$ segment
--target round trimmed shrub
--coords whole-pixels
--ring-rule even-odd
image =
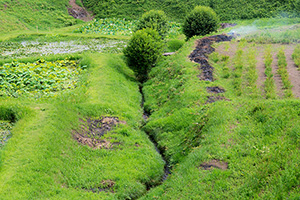
[[[138,81],[142,82],[146,81],[148,77],[148,73],[155,64],[162,53],[162,48],[163,46],[161,38],[156,30],[151,29],[147,28],[147,29],[138,30],[138,31],[134,33],[130,40],[128,45],[123,51],[126,58],[127,65],[135,72]]]
[[[192,11],[185,19],[183,25],[183,32],[186,36],[188,39],[196,35],[205,35],[212,32],[217,30],[218,28],[219,20],[217,15],[214,11],[214,10],[209,7],[203,6],[196,6]]]
[[[136,30],[140,30],[146,28],[150,28],[156,30],[163,39],[166,35],[169,29],[168,21],[164,11],[158,10],[150,10],[150,11],[143,14],[141,18],[137,24],[137,26]]]

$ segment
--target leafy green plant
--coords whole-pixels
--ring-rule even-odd
[[[183,33],[187,36],[185,37],[190,38],[196,35],[205,35],[212,32],[217,30],[219,21],[218,17],[214,10],[209,7],[202,6],[198,6],[193,9],[190,14],[186,17],[182,27]]]
[[[144,82],[148,78],[148,73],[155,64],[161,55],[162,51],[162,43],[161,38],[156,30],[151,29],[147,28],[148,29],[139,30],[135,32],[128,44],[128,45],[124,50],[124,55],[126,56],[126,60],[128,65],[136,74],[137,78],[140,82]]]
[[[84,25],[73,31],[75,33],[97,33],[105,35],[121,35],[128,36],[132,35],[132,34],[135,29],[137,21],[135,20],[128,20],[116,18],[105,18],[101,19],[95,19],[91,22],[86,25]]]
[[[149,28],[156,30],[162,38],[165,38],[166,35],[169,30],[170,27],[169,26],[167,18],[164,12],[165,11],[157,10],[151,10],[148,12],[144,13],[140,19],[137,24],[136,31],[139,30]]]
[[[69,60],[61,60],[53,62],[48,62],[42,59],[41,59],[33,63],[24,63],[14,62],[5,64],[2,66],[0,66],[0,95],[3,96],[19,97],[21,95],[28,95],[36,97],[42,95],[53,95],[54,93],[59,91],[72,89],[77,86],[77,82],[78,76],[82,70],[80,67],[77,67],[77,61]]]

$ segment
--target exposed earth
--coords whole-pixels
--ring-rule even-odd
[[[77,19],[80,19],[84,21],[91,21],[93,18],[89,12],[84,8],[83,8],[76,4],[76,0],[70,0],[69,3],[71,7],[72,8],[68,8],[68,13],[72,16]]]

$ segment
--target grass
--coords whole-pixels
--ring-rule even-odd
[[[144,132],[139,130],[142,120],[142,114],[140,106],[141,97],[138,91],[138,86],[133,77],[133,72],[126,67],[119,55],[111,55],[89,54],[81,62],[90,67],[84,78],[89,80],[88,86],[81,86],[72,91],[49,100],[37,101],[22,99],[23,105],[30,107],[29,114],[21,117],[12,130],[13,137],[9,141],[2,153],[1,180],[1,199],[30,199],[34,198],[63,199],[73,198],[96,199],[102,198],[111,199],[137,198],[146,192],[146,185],[154,185],[159,183],[163,172],[163,162]],[[78,129],[80,117],[116,116],[128,123],[115,129],[114,133],[108,136],[121,143],[120,147],[113,150],[100,149],[94,150],[86,146],[78,144],[72,137],[72,130]],[[114,193],[106,192],[93,193],[88,191],[93,188],[104,187],[101,183],[108,180],[115,182],[113,189]],[[18,104],[18,100],[10,101]],[[2,102],[8,101],[3,98]]]
[[[49,62],[64,59],[79,60],[79,66],[86,68],[86,72],[79,79],[80,84],[76,88],[59,93],[54,97],[34,99],[25,97],[17,98],[0,97],[0,121],[13,122],[11,130],[12,136],[0,151],[0,199],[296,199],[300,198],[299,136],[299,100],[285,97],[279,100],[276,96],[271,66],[272,62],[271,49],[267,49],[265,55],[265,73],[267,77],[265,84],[266,100],[257,94],[256,81],[257,81],[255,44],[248,44],[249,38],[240,40],[234,57],[216,53],[210,56],[209,61],[214,68],[214,82],[200,81],[197,77],[200,73],[198,65],[189,61],[187,57],[194,48],[196,37],[186,42],[175,30],[169,37],[166,45],[168,51],[177,51],[174,55],[162,58],[151,71],[149,80],[143,84],[143,92],[145,96],[145,110],[152,114],[145,123],[141,106],[142,97],[134,73],[125,65],[123,55],[115,52],[98,53],[89,51],[76,54],[61,54],[41,56]],[[24,41],[30,43],[34,41],[41,43],[78,40],[85,44],[95,40],[129,40],[128,36],[113,36],[106,33],[93,33],[85,34],[72,32],[87,23],[55,30],[37,31],[30,25],[29,30],[0,36],[2,49],[18,49]],[[93,149],[76,141],[73,135],[75,131],[80,131],[82,127],[81,119],[97,119],[102,116],[117,117],[126,123],[115,127],[112,132],[105,134],[103,139],[121,144],[109,149]],[[0,64],[15,62],[34,63],[42,57],[28,52],[15,61],[7,56],[0,60]],[[156,141],[172,172],[164,183],[160,182],[164,172],[164,162],[149,139],[146,133]],[[283,23],[273,19],[269,21],[263,19],[254,23],[261,30],[265,28],[271,29],[282,27]],[[213,161],[228,164],[228,168],[223,170],[213,166],[209,171],[202,168],[203,164]],[[215,94],[208,92],[207,87],[219,87],[225,89],[224,93]],[[284,51],[279,56],[279,66],[285,66]],[[294,28],[287,39],[292,42],[298,28]],[[222,99],[209,104],[208,98]],[[226,43],[224,49],[228,53],[231,43]],[[287,24],[298,23],[297,19],[290,19]],[[258,43],[263,40],[258,37],[252,40]],[[15,29],[26,29],[21,26]],[[250,22],[241,25],[247,26]],[[283,36],[278,41],[282,42]]]
[[[1,24],[0,31],[2,33],[20,30],[46,30],[68,26],[75,25],[78,21],[68,15],[67,7],[69,1],[65,0],[62,1],[58,0],[51,1],[47,0],[34,1],[26,0],[21,0],[16,3],[10,1],[4,0],[0,2],[1,13],[0,14],[0,19]]]
[[[242,89],[240,94],[235,91],[239,88],[235,86],[228,77],[224,77],[224,66],[221,62],[228,62],[228,59],[219,55],[211,57],[211,62],[216,62],[214,74],[217,80],[213,83],[198,80],[197,76],[200,72],[194,64],[182,58],[191,52],[194,40],[186,43],[176,55],[159,63],[151,72],[149,81],[145,83],[144,88],[147,109],[152,113],[145,128],[158,142],[160,149],[162,149],[172,168],[172,174],[164,184],[153,189],[140,199],[273,199],[288,198],[295,199],[299,198],[300,191],[298,186],[300,178],[298,150],[299,135],[295,121],[299,121],[298,100],[264,100],[260,98],[249,98],[246,90]],[[238,49],[235,58],[233,79],[240,78],[253,69],[254,52],[250,53],[247,60],[247,67],[242,63],[244,50]],[[226,89],[225,94],[216,94],[230,99],[230,101],[218,101],[207,105],[205,98],[213,94],[208,94],[206,90],[207,86],[218,86]],[[216,167],[208,171],[203,169],[200,165],[213,160],[228,163],[228,169],[222,170]],[[236,75],[238,69],[243,69],[242,76]],[[248,79],[248,84],[257,79]],[[244,48],[246,44],[241,43],[240,47]]]

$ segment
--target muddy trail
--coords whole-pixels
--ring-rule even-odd
[[[73,16],[76,19],[80,19],[84,21],[90,21],[94,18],[90,15],[92,14],[88,12],[85,8],[81,7],[80,6],[76,4],[76,0],[70,0],[69,2],[70,8],[68,8],[68,11],[69,15]]]

